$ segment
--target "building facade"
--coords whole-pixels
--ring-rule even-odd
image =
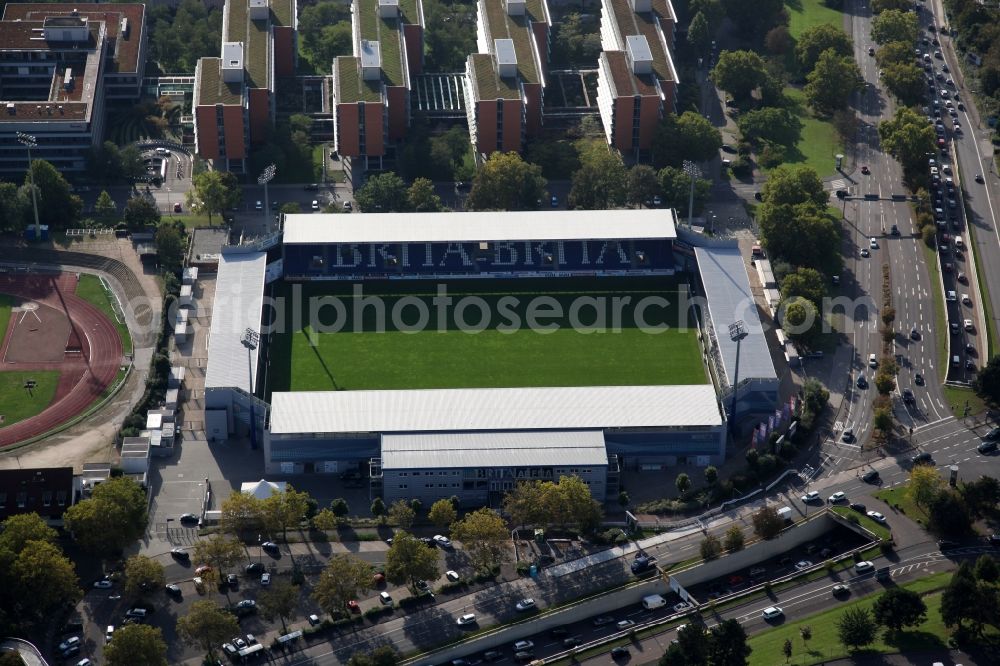
[[[12,516],[27,513],[36,513],[49,522],[61,523],[63,513],[75,500],[73,467],[59,467],[55,468],[35,468],[0,470],[0,522]]]
[[[297,23],[297,6],[295,0],[227,0],[223,10],[222,44],[220,58],[201,58],[196,66],[193,105],[196,152],[201,158],[212,161],[215,168],[245,173],[247,157],[252,146],[262,144],[268,136],[269,126],[274,117],[276,78],[293,76],[297,59],[296,27]]]
[[[674,111],[679,80],[672,56],[676,19],[670,0],[602,0],[601,38],[603,51],[599,59],[598,92],[598,106],[608,143],[623,154],[638,158],[647,156],[658,124],[663,114]]]
[[[91,147],[103,141],[106,99],[131,100],[138,98],[146,56],[145,9],[143,4],[65,4],[7,3],[0,25],[0,99],[4,107],[0,112],[0,176],[19,177],[27,168],[28,151],[16,141],[18,133],[30,134],[38,141],[31,157],[48,160],[61,172],[82,172],[87,168],[86,159]]]
[[[477,153],[484,157],[496,151],[521,151],[526,138],[537,135],[542,127],[551,20],[546,0],[477,0],[477,54],[471,54],[467,60],[464,94],[471,141]]]

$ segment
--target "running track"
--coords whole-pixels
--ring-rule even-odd
[[[72,328],[82,343],[82,354],[68,354],[62,363],[3,363],[1,370],[33,370],[52,369],[61,371],[60,381],[51,405],[36,416],[0,429],[0,448],[47,432],[89,407],[113,381],[122,361],[123,348],[116,329],[103,313],[94,306],[75,295],[77,279],[74,273],[30,274],[8,274],[0,275],[0,292],[45,304],[67,314]],[[0,348],[0,361],[5,357],[8,331],[3,331],[3,342]],[[8,330],[15,326],[17,317],[12,314]]]

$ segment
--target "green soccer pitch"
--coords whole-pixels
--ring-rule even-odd
[[[617,385],[705,384],[708,380],[694,326],[683,315],[678,282],[672,278],[650,278],[463,280],[444,284],[453,303],[442,309],[433,301],[439,283],[422,280],[364,283],[363,297],[377,297],[384,310],[385,326],[379,326],[377,307],[369,303],[359,312],[359,297],[351,293],[355,285],[338,283],[278,284],[273,294],[284,307],[284,316],[270,340],[268,392],[342,390]],[[489,312],[490,324],[475,334],[460,330],[456,322],[463,303],[462,318],[470,327],[481,323],[483,310]],[[320,310],[316,326],[310,326],[309,303],[338,300],[340,309],[328,304]],[[537,322],[557,329],[543,334],[527,326],[533,303]],[[418,333],[398,330],[419,324],[418,298],[429,317]],[[647,327],[667,326],[654,333],[636,326],[638,309]],[[293,302],[300,306],[300,317],[293,315]],[[393,326],[393,309],[402,325]],[[550,314],[561,309],[561,317]]]

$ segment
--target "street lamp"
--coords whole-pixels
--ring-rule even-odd
[[[248,369],[250,381],[250,436],[251,448],[256,450],[256,429],[254,403],[255,397],[253,383],[254,378],[253,376],[252,351],[258,348],[259,342],[259,332],[247,327],[240,342],[248,349]]]
[[[32,165],[31,148],[37,147],[37,140],[35,136],[22,132],[16,132],[17,141],[26,147],[28,152],[28,171],[31,184],[32,197],[35,226],[35,240],[41,241],[41,233],[38,214],[36,191],[33,176]]]
[[[736,357],[734,371],[733,396],[730,420],[730,433],[735,439],[735,428],[737,404],[737,394],[739,378],[739,363],[741,342],[748,334],[744,320],[738,320],[728,326],[730,339],[736,343]]]
[[[258,183],[264,187],[264,209],[265,221],[270,212],[268,197],[268,183],[276,176],[276,168],[275,164],[269,164],[263,171],[258,178]]]
[[[688,219],[689,229],[692,225],[693,209],[693,202],[695,187],[695,180],[701,177],[702,172],[698,165],[691,161],[685,160],[682,165],[684,173],[688,175],[690,179],[689,206]]]

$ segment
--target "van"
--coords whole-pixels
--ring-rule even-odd
[[[660,608],[666,605],[666,601],[664,597],[660,595],[650,595],[643,597],[642,604],[645,609],[650,610]]]
[[[777,510],[777,515],[784,520],[786,524],[792,522],[792,511],[790,507],[785,506]]]

